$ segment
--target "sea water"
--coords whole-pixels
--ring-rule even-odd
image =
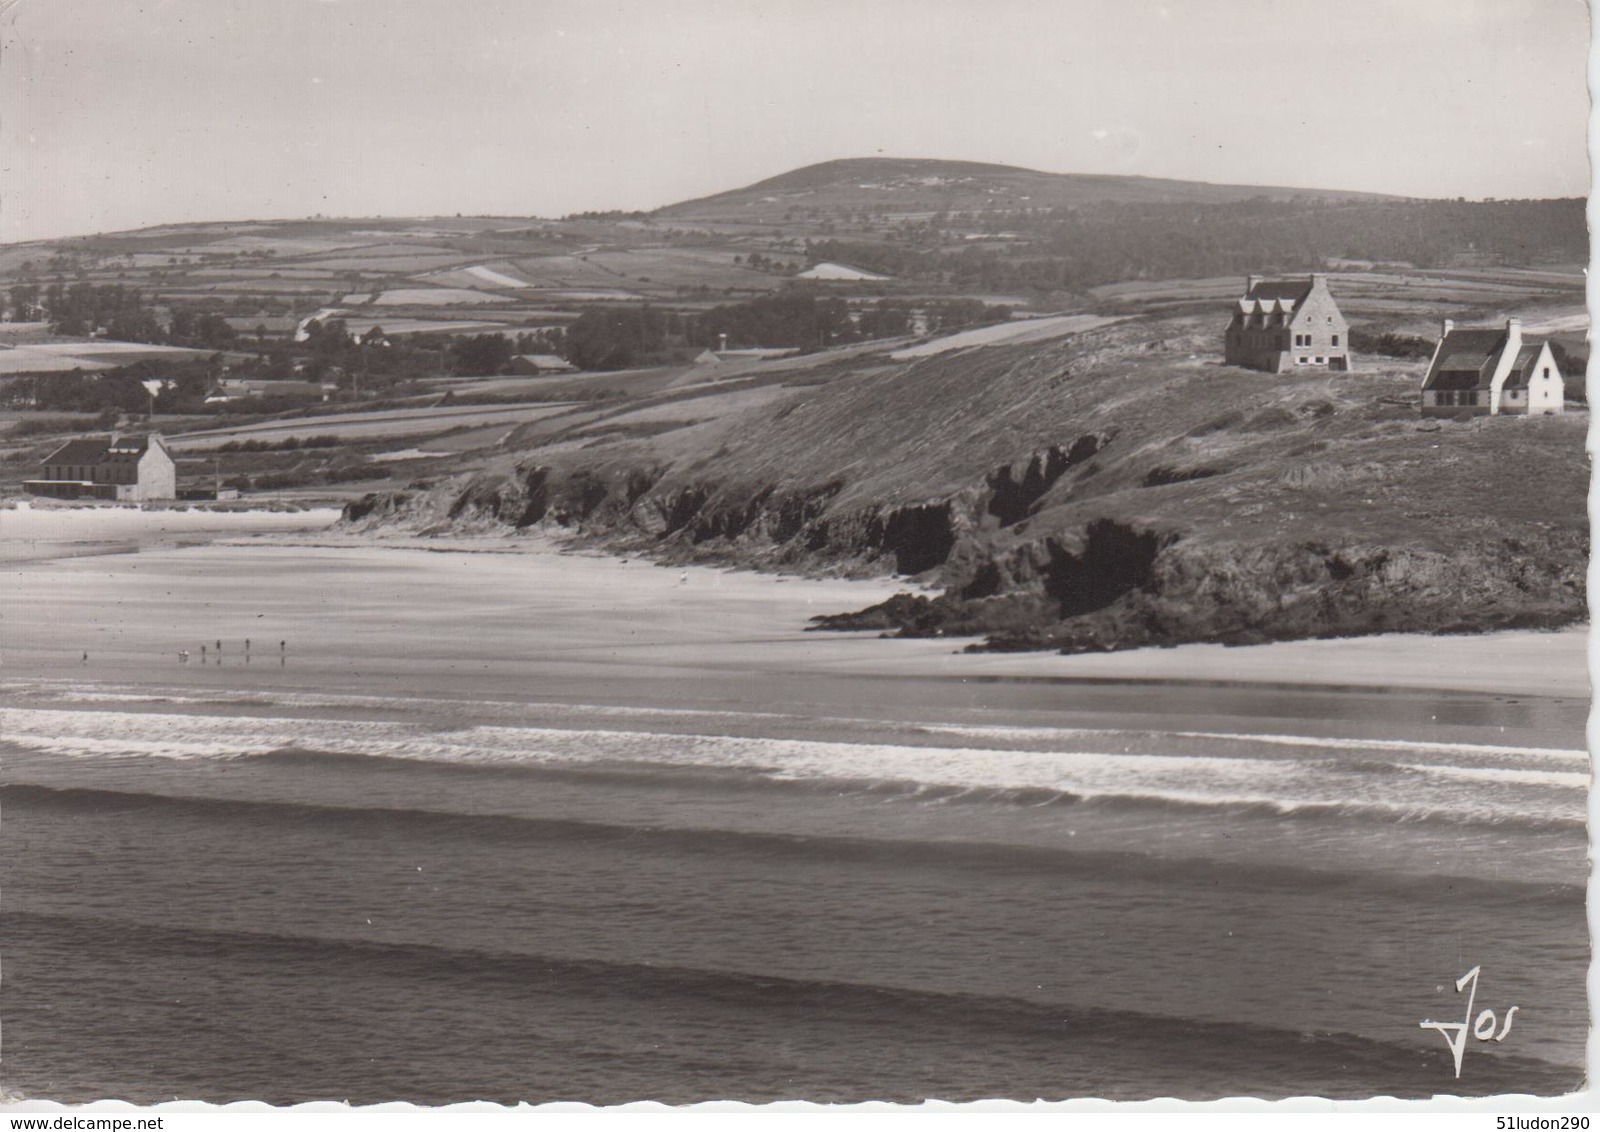
[[[933,681],[850,691],[822,682],[726,707],[635,702],[112,686],[45,680],[11,686],[4,715],[6,1043],[2,1082],[9,1093],[67,1100],[570,1100],[1106,1098],[1564,1092],[1583,1080],[1587,757],[1581,749],[1581,705],[1487,697],[1328,696],[1304,690],[1183,687],[1006,685],[972,708]],[[1467,1005],[1454,982],[1478,966],[1475,1010],[1518,1008],[1503,1042],[1470,1040],[1459,1079],[1446,1043],[1423,1020],[1460,1021]]]

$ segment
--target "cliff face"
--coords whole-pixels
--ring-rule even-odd
[[[760,403],[673,433],[597,445],[572,436],[528,450],[499,470],[350,505],[344,522],[358,528],[403,526],[417,533],[554,526],[594,543],[672,561],[708,561],[793,571],[917,576],[944,589],[938,598],[908,596],[828,624],[922,634],[987,635],[988,647],[1094,649],[1204,640],[1243,641],[1395,631],[1456,631],[1581,620],[1587,543],[1581,421],[1502,419],[1422,424],[1403,401],[1416,380],[1410,372],[1274,377],[1207,364],[1194,348],[1209,345],[1205,324],[1132,324],[1049,345],[976,351],[785,389]]]

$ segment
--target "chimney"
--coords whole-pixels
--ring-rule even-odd
[[[1509,317],[1506,323],[1506,328],[1508,340],[1507,349],[1513,356],[1522,346],[1522,326],[1520,317]]]
[[[1249,295],[1262,281],[1262,276],[1255,274],[1249,274],[1247,277],[1246,295]]]
[[[1312,273],[1310,277],[1313,287],[1321,287],[1325,289],[1328,277],[1326,273]]]
[[[1453,330],[1455,325],[1452,319],[1443,319],[1442,326],[1441,339],[1448,336]]]

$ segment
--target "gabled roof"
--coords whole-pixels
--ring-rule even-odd
[[[114,457],[121,456],[131,456],[136,458],[144,453],[149,448],[149,438],[145,434],[136,436],[114,436],[108,447],[108,456]]]
[[[109,438],[78,438],[67,442],[42,460],[44,465],[95,465],[129,463],[137,463],[149,449],[151,441],[147,435],[115,436]]]
[[[1500,356],[1506,345],[1507,333],[1503,328],[1450,330],[1437,349],[1434,362],[1423,385],[1423,390],[1466,390],[1489,387]]]
[[[1261,301],[1286,300],[1296,307],[1310,292],[1313,285],[1309,279],[1295,281],[1267,281],[1259,282],[1247,292],[1246,298]]]
[[[1316,280],[1309,278],[1294,280],[1258,280],[1248,287],[1247,293],[1237,301],[1237,309],[1234,317],[1236,322],[1249,319],[1257,315],[1286,317],[1294,314],[1316,286]]]
[[[1536,368],[1536,364],[1543,351],[1544,345],[1541,341],[1534,343],[1525,343],[1519,351],[1512,368],[1504,384],[1503,388],[1524,388],[1528,386]]]
[[[110,441],[103,438],[77,438],[69,441],[43,459],[45,465],[61,464],[82,465],[97,464],[103,460],[110,446]]]

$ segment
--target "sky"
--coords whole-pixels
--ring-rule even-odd
[[[126,229],[168,222],[309,216],[560,215],[587,209],[646,209],[743,185],[817,161],[873,155],[990,161],[1039,169],[1468,198],[1586,196],[1589,12],[1584,0],[0,0],[0,243]]]

